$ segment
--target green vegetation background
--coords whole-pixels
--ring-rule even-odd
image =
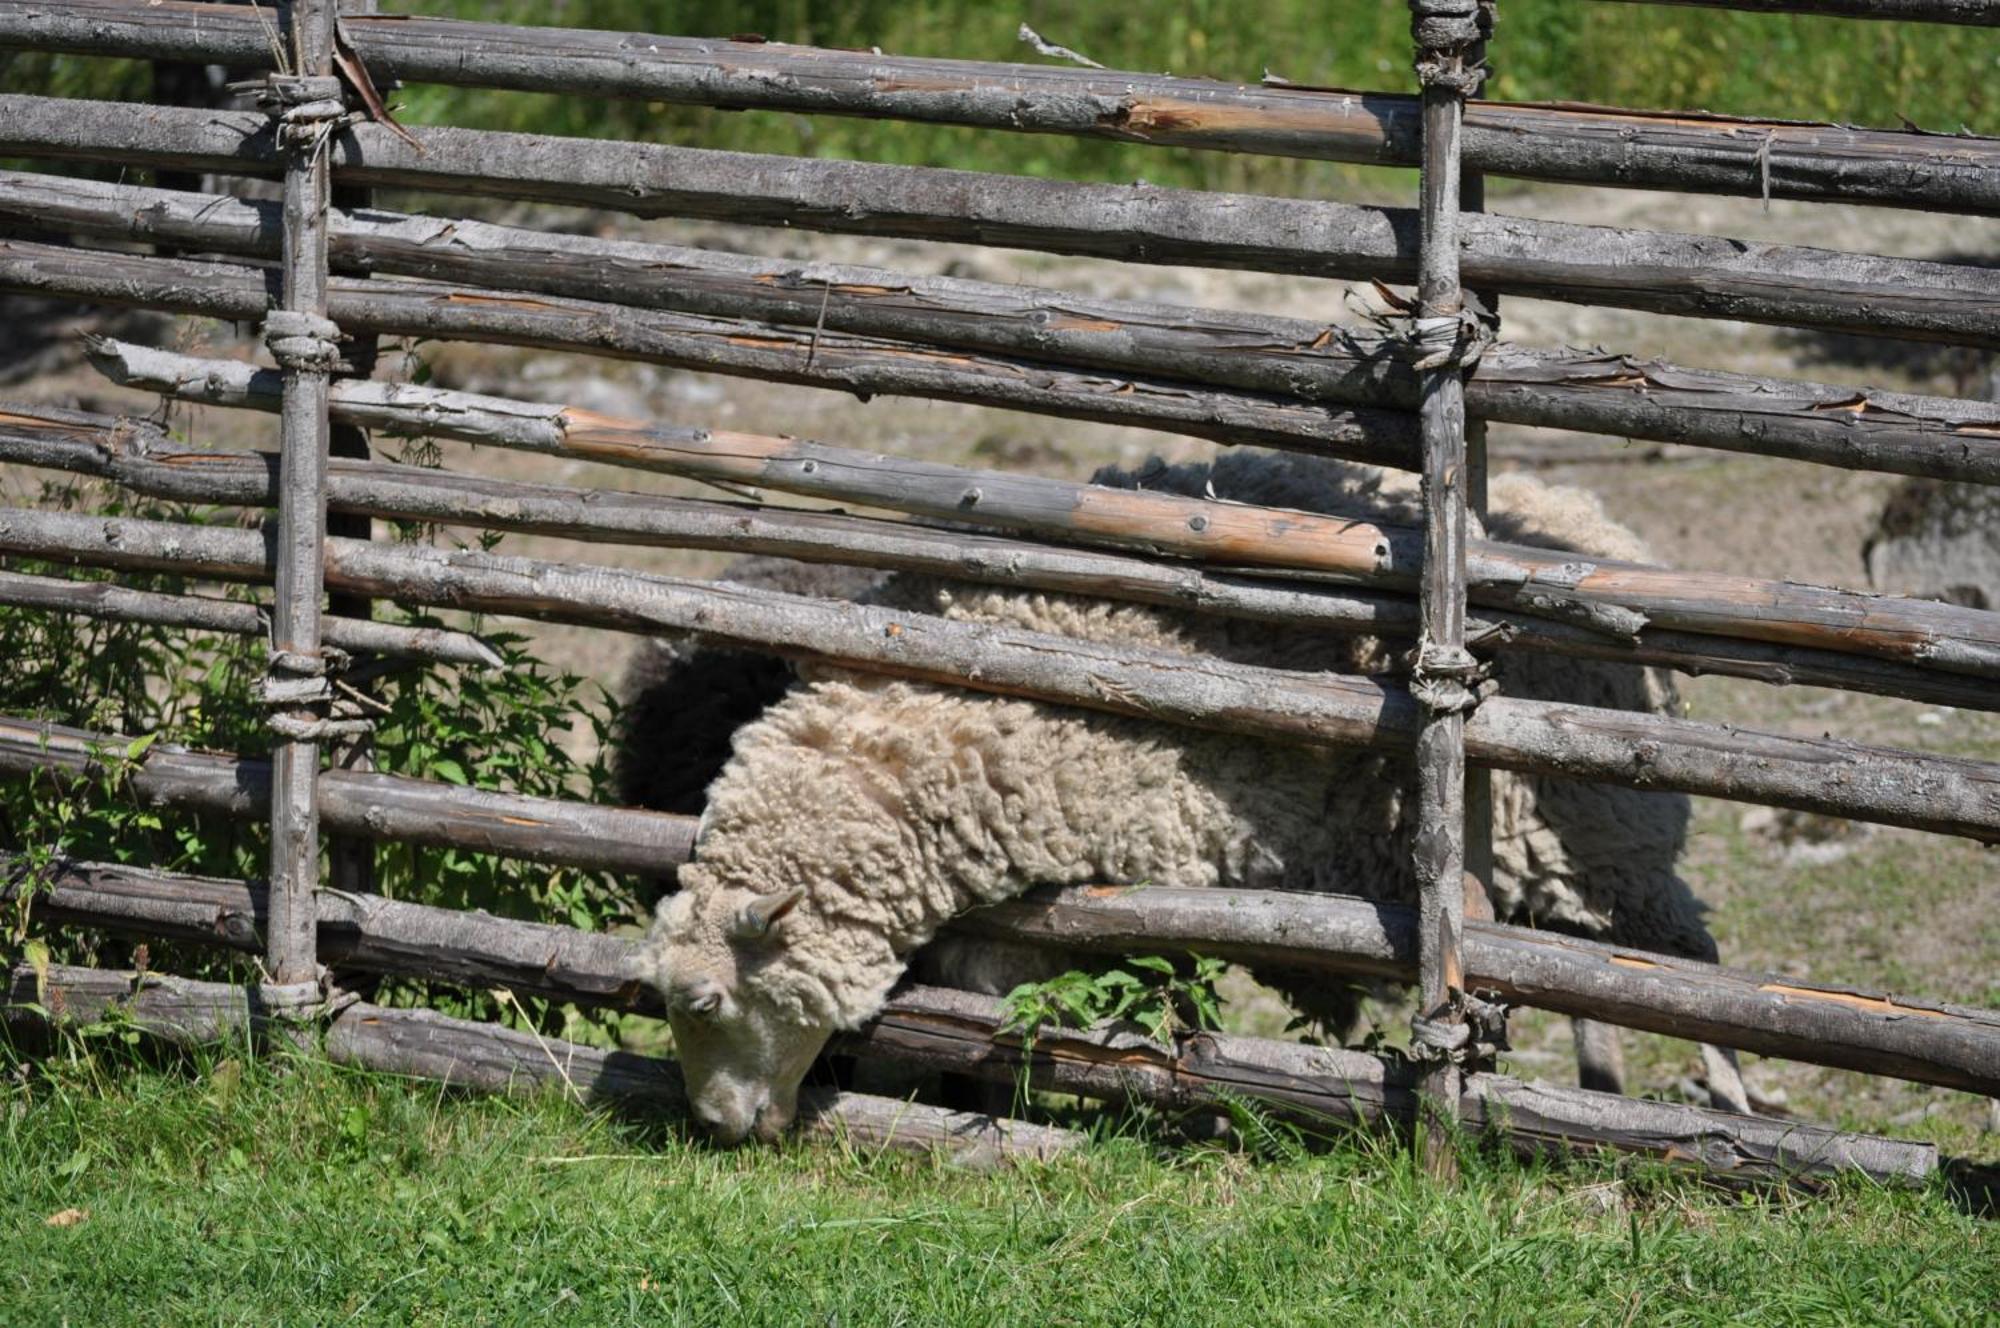
[[[1985,29],[1722,12],[1587,0],[1502,0],[1489,96],[1501,100],[1574,100],[1895,127],[1904,120],[1932,131],[2000,133],[2000,34]],[[1190,0],[1078,5],[1032,0],[1010,5],[927,0],[394,0],[391,11],[519,23],[708,36],[760,34],[772,40],[937,57],[1040,61],[1015,35],[1020,21],[1110,67],[1253,82],[1268,72],[1299,83],[1385,91],[1412,91],[1405,0]],[[1355,168],[952,128],[770,113],[728,113],[654,104],[420,86],[400,94],[412,121],[556,134],[652,139],[727,149],[940,165],[1083,179],[1145,178],[1156,184],[1285,193],[1310,193],[1355,176]],[[4,75],[10,90],[105,96],[144,96],[146,69],[97,61],[21,57]]]

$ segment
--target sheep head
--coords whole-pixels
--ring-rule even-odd
[[[824,990],[790,954],[789,935],[794,915],[808,895],[802,887],[767,893],[723,886],[696,864],[681,871],[681,890],[663,904],[648,947],[652,980],[663,993],[694,1117],[719,1141],[733,1144],[752,1134],[768,1142],[783,1132],[796,1115],[798,1090],[807,1070],[834,1030],[835,1020]]]

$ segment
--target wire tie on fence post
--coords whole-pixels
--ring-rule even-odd
[[[1486,76],[1485,64],[1464,60],[1464,53],[1482,42],[1488,35],[1478,0],[1411,0],[1413,41],[1419,49],[1416,70],[1420,83],[1427,88],[1444,88],[1468,99],[1478,94]]]
[[[317,151],[335,130],[364,117],[346,107],[344,85],[336,75],[308,76],[273,73],[264,80],[257,93],[257,102],[275,122],[278,142],[290,149],[306,148]]]
[[[1446,1006],[1433,1017],[1418,1015],[1412,1018],[1412,1039],[1408,1058],[1418,1062],[1451,1063],[1464,1066],[1488,1063],[1500,1052],[1510,1049],[1506,1024],[1508,1008],[1503,1002],[1487,999],[1454,987],[1449,990]]]
[[[332,1012],[323,974],[319,977],[292,983],[259,982],[246,990],[253,1016],[263,1020],[295,1024],[312,1022],[323,1014]]]
[[[267,655],[267,670],[258,687],[256,701],[266,712],[265,725],[286,741],[319,742],[336,737],[362,735],[373,731],[374,724],[360,714],[358,707],[336,696],[330,675],[345,667],[349,659],[344,652],[325,646],[318,655],[273,649]],[[311,712],[302,717],[297,711]]]
[[[1419,373],[1448,366],[1466,370],[1473,368],[1497,338],[1496,320],[1488,307],[1471,292],[1462,292],[1463,306],[1454,314],[1416,317],[1405,320],[1408,330],[1402,335],[1401,350],[1410,361],[1412,369]]]
[[[1483,697],[1481,688],[1489,678],[1489,668],[1462,647],[1446,648],[1426,640],[1419,643],[1409,684],[1410,692],[1426,710],[1433,714],[1466,714],[1475,709]]]
[[[298,311],[274,309],[266,314],[263,326],[263,339],[274,361],[285,370],[310,373],[330,373],[341,366],[339,344],[342,334],[338,324],[322,316]]]

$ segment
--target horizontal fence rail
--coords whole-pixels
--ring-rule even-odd
[[[1987,26],[2000,26],[2000,0],[1622,0],[1627,3],[1673,4],[1744,11]]]
[[[257,605],[184,594],[141,591],[102,581],[83,581],[0,571],[0,605],[70,613],[104,620],[177,627],[242,636],[266,637],[270,627],[265,611]],[[469,634],[437,628],[423,628],[344,617],[326,617],[322,623],[325,643],[343,652],[385,656],[483,668],[499,668],[505,661],[488,644]]]
[[[1381,679],[1287,672],[1168,652],[1106,647],[1073,639],[710,583],[463,551],[392,547],[334,539],[326,544],[327,585],[376,596],[641,632],[685,632],[821,664],[1009,694],[1276,741],[1405,750],[1416,725],[1416,705],[1405,688]],[[2000,764],[1753,731],[1668,717],[1498,696],[1484,701],[1467,725],[1468,758],[1477,764],[1534,773],[1754,801],[2000,842]],[[116,566],[251,578],[268,577],[267,540],[255,532],[0,509],[0,551]],[[21,773],[35,765],[31,730],[9,759]]]
[[[1317,629],[1412,637],[1416,631],[1416,602],[1408,597],[1332,585],[1267,579],[1158,558],[847,514],[496,480],[423,468],[333,460],[328,472],[328,508],[377,518],[467,526],[606,543],[707,549],[919,572],[980,582],[1131,600],[1185,611]],[[1556,619],[1501,611],[1468,622],[1475,647],[1506,652],[1518,649],[1751,678],[1768,683],[1838,687],[1974,709],[2000,709],[2000,688],[1980,680],[1869,657],[1646,626],[1627,638]],[[270,506],[276,499],[269,454],[183,451],[150,425],[111,417],[0,402],[0,459],[108,479],[135,493],[184,502]],[[218,377],[230,366],[100,341],[94,357],[149,365],[148,373]]]
[[[793,439],[643,422],[440,390],[354,382],[335,385],[330,407],[339,419],[377,429],[501,445],[1244,568],[1304,572],[1354,582],[1408,590],[1414,584],[1423,555],[1421,530],[1390,522],[1264,508],[1019,474],[980,471]],[[1470,541],[1468,575],[1472,599],[1480,604],[1575,622],[1626,641],[1648,625],[1860,654],[1975,677],[2000,677],[2000,612],[1719,573],[1685,572],[1485,539]],[[177,398],[270,410],[270,375],[230,362],[130,357],[100,343],[99,362],[115,360],[123,380],[171,393]],[[62,426],[11,431],[30,450],[50,432],[63,455]]]
[[[1461,220],[1461,265],[1469,280],[1492,292],[1695,317],[1741,320],[2000,348],[2000,272],[1968,264],[1893,258],[1703,236],[1572,225],[1510,216],[1468,214]],[[381,211],[335,209],[330,216],[331,257],[337,270],[382,272],[719,313],[768,316],[732,288],[731,277],[772,298],[834,288],[844,297],[826,325],[863,334],[881,331],[883,319],[852,321],[873,295],[904,322],[933,310],[932,292],[1013,292],[1016,288],[815,263],[790,263],[684,248]],[[1157,220],[1146,226],[1134,205],[1119,209],[1131,219],[1109,229],[1092,203],[1116,195],[1105,187],[1022,181],[1045,195],[1039,228],[1022,225],[1010,238],[1043,251],[1406,284],[1415,278],[1415,216],[1408,209],[1193,193],[1163,201],[1160,190],[1139,191]],[[263,255],[277,253],[282,221],[275,204],[16,171],[0,171],[0,224]],[[984,211],[977,195],[959,191],[960,223],[973,238]],[[952,217],[939,215],[935,238],[948,238]]]
[[[1040,1088],[1104,1097],[1135,1098],[1178,1108],[1219,1107],[1247,1098],[1315,1128],[1411,1121],[1415,1116],[1417,1075],[1394,1057],[1201,1032],[1164,1045],[1120,1028],[1008,1030],[998,1001],[961,992],[916,988],[894,996],[878,1019],[841,1041],[844,1049],[1012,1082],[1023,1072]],[[1485,1074],[1467,1076],[1461,1112],[1470,1127],[1500,1129],[1525,1153],[1615,1147],[1694,1165],[1735,1180],[1780,1180],[1853,1171],[1897,1181],[1921,1180],[1938,1169],[1936,1147],[1841,1133],[1799,1122],[1739,1116]],[[253,991],[222,984],[58,967],[40,975],[25,966],[9,974],[13,1005],[55,1009],[66,1019],[90,1022],[114,1013],[183,1041],[238,1036],[260,1022]],[[494,1052],[485,1040],[452,1049],[470,1071],[453,1079],[454,1060],[436,1055],[427,1066],[389,1066],[488,1089],[508,1087],[523,1067],[507,1057],[508,1074],[478,1075]],[[661,1085],[652,1095],[676,1113],[686,1110],[673,1064],[611,1052]],[[525,1082],[564,1082],[562,1045],[528,1034],[511,1036],[539,1045],[541,1069]],[[337,1017],[328,1034],[329,1049],[338,1058],[351,1010]],[[593,1075],[606,1052],[581,1065]],[[420,1020],[442,1020],[431,1011],[411,1011]]]
[[[905,395],[1152,429],[1215,441],[1336,455],[1378,464],[1408,466],[1413,456],[1414,417],[1402,412],[1322,405],[1286,396],[1219,387],[1153,374],[1121,374],[824,331],[520,294],[485,301],[464,288],[436,286],[427,294],[411,283],[336,278],[330,298],[334,319],[349,331],[534,345],[872,395]],[[95,252],[0,239],[0,288],[235,319],[260,306],[262,277],[255,269]]]
[[[896,118],[1381,165],[1414,166],[1419,158],[1420,110],[1416,96],[1271,85],[1254,86],[1129,72],[896,57],[768,43],[466,23],[412,16],[343,17],[357,54],[377,77],[754,109]],[[1466,108],[1461,155],[1466,171],[1552,181],[1989,213],[2000,211],[2000,140],[1678,112],[1634,112],[1600,107],[1472,102]],[[169,0],[137,7],[117,0],[39,0],[0,11],[0,46],[266,68],[270,41],[253,11]]]
[[[330,768],[318,775],[321,819],[329,832],[373,840],[390,839],[519,857],[554,864],[637,874],[663,875],[692,854],[695,818],[552,798],[496,792],[381,773]],[[136,763],[124,760],[131,738],[0,716],[0,779],[76,779],[116,770],[121,788],[145,805],[240,819],[262,819],[270,812],[270,761],[152,746]]]
[[[1468,921],[1465,938],[1466,982],[1505,1001],[1752,1052],[2000,1096],[2000,1013],[1757,974],[1520,927]],[[949,925],[956,934],[1116,955],[1192,950],[1236,962],[1327,976],[1414,980],[1417,960],[1415,909],[1338,895],[1170,887],[1048,889],[971,911]],[[500,985],[524,994],[661,1016],[660,993],[641,979],[638,944],[629,938],[341,892],[318,896],[320,954],[337,968],[442,981],[479,990]],[[257,951],[267,902],[262,884],[173,874],[110,864],[66,863],[38,877],[24,876],[38,916],[53,922]]]
[[[847,1047],[932,1068],[950,1068],[1011,1084],[1024,1068],[1037,1088],[1216,1110],[1251,1099],[1323,1133],[1353,1125],[1408,1124],[1416,1112],[1415,1078],[1399,1065],[1370,1054],[1203,1033],[1172,1049],[1120,1030],[1038,1029],[1030,1052],[1017,1034],[1003,1034],[997,1002],[956,992],[915,989]],[[1459,1117],[1471,1128],[1496,1130],[1520,1153],[1536,1156],[1614,1148],[1696,1168],[1725,1181],[1762,1184],[1856,1174],[1892,1184],[1923,1184],[1941,1170],[1936,1146],[1513,1079],[1500,1074],[1467,1075]],[[684,1117],[686,1095],[676,1063],[443,1016],[433,1011],[354,1003],[339,1011],[326,1031],[326,1052],[339,1062],[490,1092],[563,1090],[585,1101],[624,1101]],[[8,972],[6,1023],[47,1026],[121,1018],[169,1040],[192,1044],[239,1036],[274,1022],[255,1007],[255,989],[129,972],[51,966],[43,975],[21,967]],[[1075,1132],[864,1095],[808,1088],[801,1093],[801,1129],[810,1136],[953,1155],[972,1163],[1054,1155],[1084,1142]]]
[[[782,322],[444,284],[336,278],[329,293],[330,314],[346,331],[532,346],[852,392],[950,400],[1413,468],[1415,382],[1393,338],[1289,320],[1157,306],[1122,306],[1133,322],[1081,318],[1069,308],[1091,300],[1013,289],[1011,295],[1037,297],[1010,307],[963,302],[931,316],[952,321],[958,342],[831,332],[813,318]],[[2000,484],[2000,405],[1689,368],[1601,352],[1532,350],[1502,346],[1489,350],[1465,389],[1470,412],[1487,420],[1679,443],[1847,467]],[[230,319],[251,318],[266,299],[267,274],[254,268],[0,239],[0,289]],[[778,312],[833,304],[829,285],[808,299],[761,291],[756,297]],[[1021,352],[1022,341],[1076,353],[1083,365]],[[1256,381],[1260,387],[1212,386],[1216,379]]]
[[[333,1015],[325,1033],[325,1053],[336,1062],[388,1073],[412,1075],[484,1092],[562,1091],[584,1102],[634,1102],[683,1120],[688,1111],[679,1065],[669,1060],[592,1047],[417,1009],[391,1008],[356,1002],[316,1010]],[[52,965],[42,973],[22,966],[8,972],[0,1026],[71,1025],[116,1018],[177,1043],[196,1045],[263,1035],[299,1021],[305,1012],[266,1008],[258,988],[143,973]],[[842,1144],[944,1155],[963,1165],[989,1165],[1011,1158],[1046,1158],[1082,1145],[1086,1136],[1066,1129],[961,1112],[874,1095],[810,1088],[801,1091],[798,1131],[808,1137]],[[1853,1170],[1902,1181],[1922,1178],[1926,1159],[1917,1151],[1892,1152],[1863,1136],[1830,1136],[1820,1153],[1799,1153],[1795,1171]],[[1784,1174],[1794,1155],[1758,1152],[1751,1174]]]

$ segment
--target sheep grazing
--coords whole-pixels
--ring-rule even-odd
[[[695,1115],[722,1141],[775,1136],[792,1121],[799,1082],[830,1036],[877,1014],[912,954],[958,912],[1044,884],[1105,882],[1309,890],[1412,902],[1413,768],[1400,754],[1285,745],[927,684],[821,670],[736,733],[733,755],[709,791],[693,862],[680,870],[680,890],[663,903],[646,952],[650,974],[665,996]],[[1703,959],[1717,954],[1698,903],[1674,869],[1690,813],[1685,796],[1496,771],[1493,906],[1500,919]],[[1382,640],[902,575],[872,591],[873,601],[915,612],[1285,668],[1385,674],[1398,668],[1400,653]],[[1096,482],[1377,519],[1417,519],[1411,480],[1328,459],[1234,452],[1211,464],[1100,473]],[[1643,560],[1646,551],[1587,494],[1505,475],[1495,479],[1488,528],[1498,538],[1604,558]],[[1666,710],[1674,696],[1663,674],[1629,666],[1525,655],[1508,659],[1501,686],[1509,694],[1631,710]],[[1342,997],[1296,975],[1262,973],[1308,1013],[1339,1022],[1349,1013]],[[1709,1053],[1710,1089],[1722,1103],[1746,1110],[1740,1080],[1724,1053]]]

